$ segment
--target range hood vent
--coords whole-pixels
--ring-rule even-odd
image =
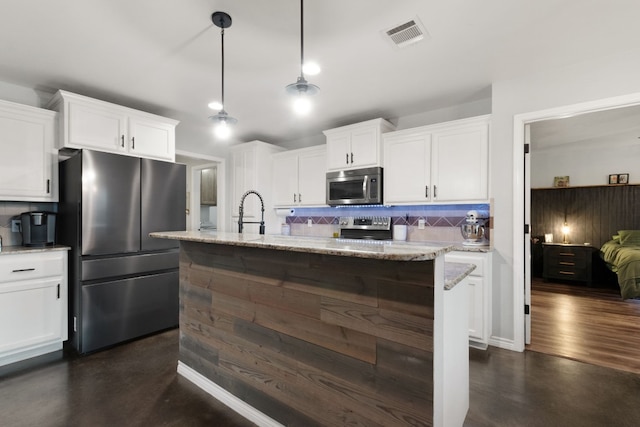
[[[417,17],[411,20],[384,31],[385,36],[397,47],[400,48],[419,42],[429,35],[428,34]]]

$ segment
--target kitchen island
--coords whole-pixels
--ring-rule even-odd
[[[180,259],[180,335],[179,372],[214,396],[259,425],[276,425],[449,426],[462,425],[468,408],[468,315],[465,277],[474,267],[456,264],[445,268],[444,255],[452,247],[443,245],[428,246],[404,243],[211,232],[161,232],[150,234],[154,237],[181,240]]]

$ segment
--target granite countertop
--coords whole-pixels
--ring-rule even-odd
[[[5,255],[15,254],[30,253],[44,252],[55,251],[61,251],[70,250],[71,248],[67,246],[59,245],[54,246],[38,247],[12,246],[2,246],[0,252],[0,256]]]
[[[274,235],[244,234],[226,232],[174,231],[172,232],[158,232],[150,233],[151,237],[207,243],[262,248],[343,256],[399,261],[419,261],[432,260],[454,249],[453,245],[437,243],[420,244],[394,241],[379,241],[333,238],[322,238]]]
[[[445,282],[444,289],[449,290],[453,288],[472,272],[476,267],[474,264],[468,264],[452,262],[445,262]]]

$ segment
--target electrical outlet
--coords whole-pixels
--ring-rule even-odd
[[[418,221],[418,229],[425,229],[425,220],[421,218]]]
[[[312,227],[313,223],[311,218],[308,218],[308,219],[307,223],[308,227]]]
[[[14,232],[20,232],[21,230],[21,220],[17,220],[15,219],[11,221],[11,231]]]

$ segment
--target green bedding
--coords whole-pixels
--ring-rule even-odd
[[[612,240],[603,244],[600,250],[601,257],[610,269],[617,274],[621,295],[623,299],[640,298],[640,246],[633,246],[621,245],[618,240]]]

